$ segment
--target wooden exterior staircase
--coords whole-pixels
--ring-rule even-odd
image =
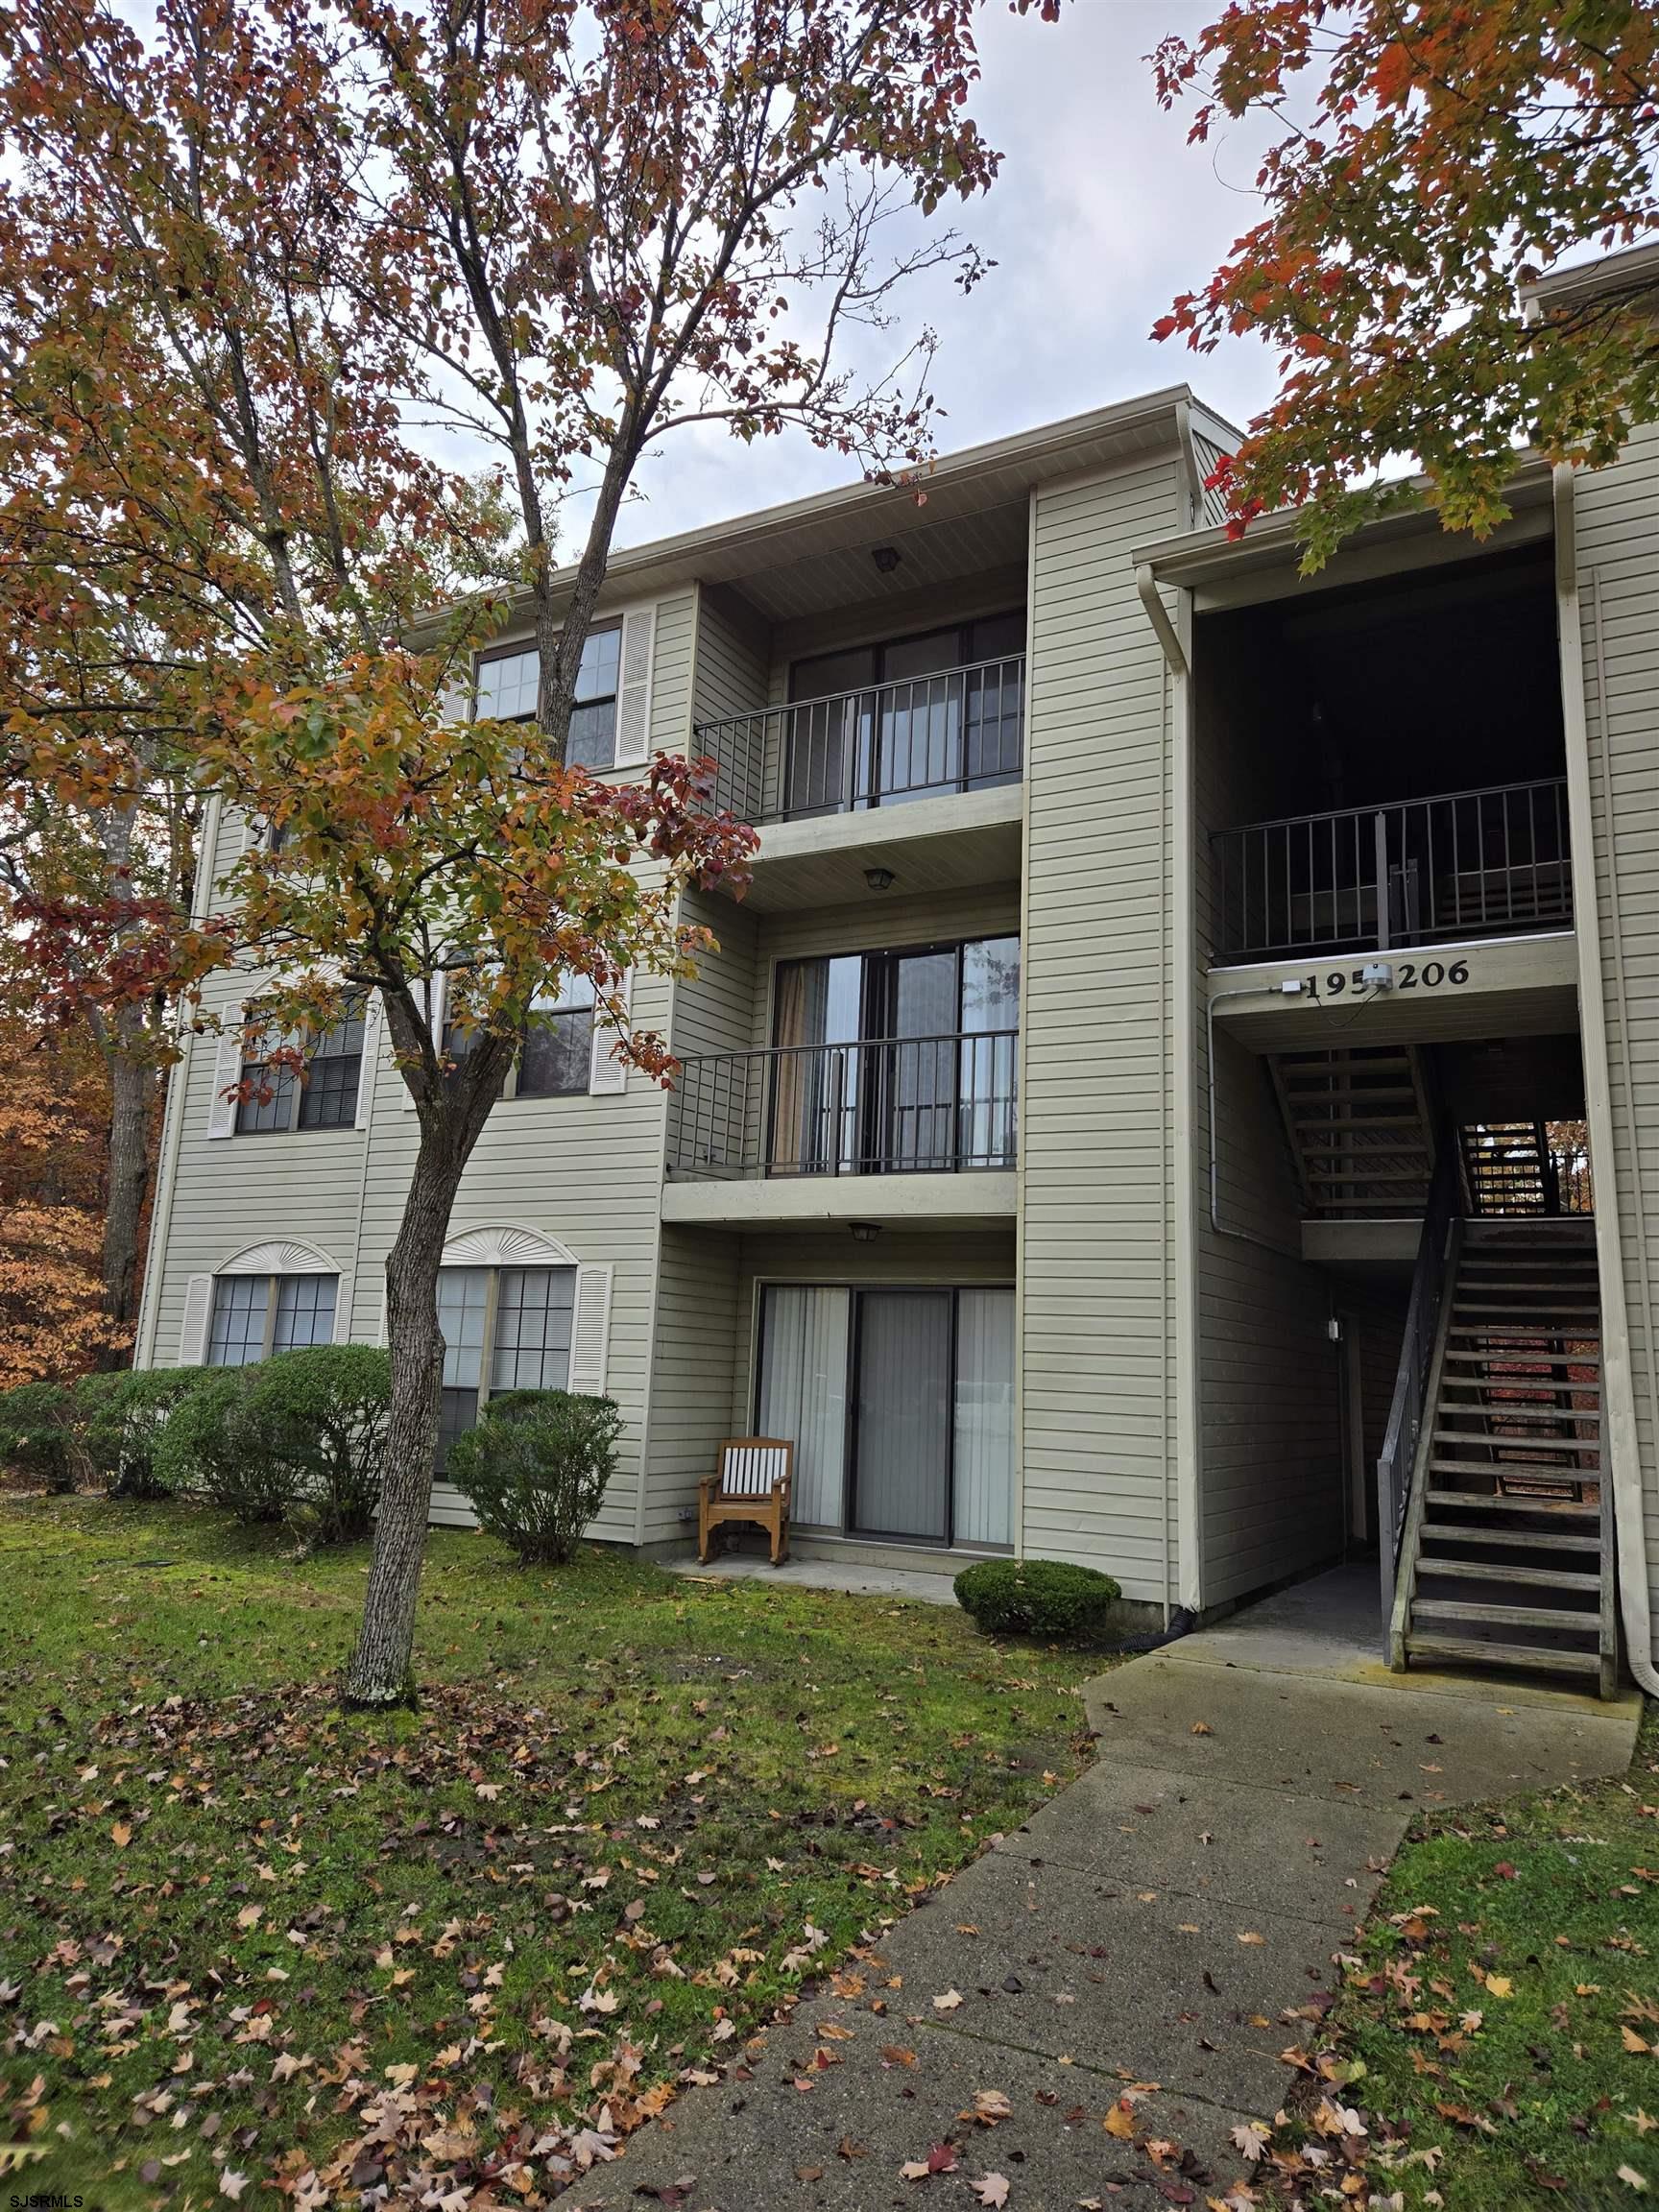
[[[1371,1218],[1419,1216],[1424,1213],[1437,1155],[1419,1049],[1411,1045],[1278,1054],[1272,1060],[1273,1074],[1308,1213],[1326,1218]]]
[[[1604,1482],[1599,1308],[1594,1219],[1511,1214],[1454,1222],[1395,1578],[1389,1654],[1392,1666],[1455,1663],[1517,1668],[1593,1678],[1603,1698],[1615,1694],[1618,1654],[1611,1497]]]

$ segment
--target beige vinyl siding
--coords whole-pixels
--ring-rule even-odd
[[[1635,430],[1620,463],[1604,472],[1580,474],[1575,490],[1592,812],[1614,1159],[1595,1162],[1599,1211],[1617,1199],[1651,1601],[1659,1624],[1659,1319],[1653,1306],[1659,1295],[1659,425]]]
[[[1021,1158],[1022,1548],[1028,1554],[1072,1559],[1114,1573],[1130,1598],[1158,1602],[1176,1594],[1173,1092],[1170,893],[1173,873],[1165,661],[1136,589],[1129,551],[1181,525],[1179,474],[1172,458],[1037,494],[1034,507]]]
[[[698,725],[757,710],[769,704],[770,629],[758,613],[728,588],[704,586],[698,595],[693,712]]]
[[[686,1533],[679,1514],[694,1504],[697,1480],[713,1470],[719,1443],[728,1433],[737,1355],[737,1239],[729,1234],[663,1226],[659,1249],[646,1484],[640,1540],[648,1544],[670,1541]],[[759,972],[756,952],[758,918],[728,898],[693,892],[683,901],[683,919],[713,928],[721,950],[701,959],[698,975],[675,984],[670,1044],[682,1058],[749,1049]]]
[[[1197,1304],[1200,1368],[1199,1478],[1205,1606],[1219,1604],[1334,1556],[1342,1542],[1343,1519],[1338,1350],[1327,1337],[1331,1297],[1324,1272],[1300,1259],[1300,1204],[1289,1154],[1265,1063],[1219,1029],[1216,1039],[1220,1214],[1224,1227],[1243,1235],[1215,1236],[1209,1217],[1207,1080],[1200,1036],[1194,1168],[1200,1179]]]
[[[1409,1277],[1403,1273],[1370,1280],[1344,1280],[1335,1286],[1335,1301],[1358,1346],[1365,1499],[1363,1528],[1371,1538],[1376,1539],[1376,1466],[1383,1445],[1402,1352],[1410,1289]]]
[[[733,1430],[732,1419],[739,1344],[738,1238],[729,1233],[663,1226],[658,1262],[656,1335],[652,1376],[649,1471],[641,1541],[658,1545],[688,1534],[682,1514],[695,1507],[697,1482],[716,1471],[719,1445]]]

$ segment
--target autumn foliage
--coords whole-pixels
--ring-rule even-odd
[[[1152,57],[1163,104],[1194,100],[1190,140],[1210,144],[1230,120],[1266,118],[1274,135],[1256,180],[1266,209],[1201,289],[1182,294],[1153,331],[1208,352],[1226,335],[1260,334],[1280,350],[1280,392],[1221,471],[1237,531],[1265,510],[1302,505],[1311,566],[1357,522],[1415,501],[1398,464],[1418,459],[1446,526],[1483,535],[1502,518],[1517,445],[1535,445],[1551,459],[1604,464],[1618,453],[1632,423],[1659,416],[1659,327],[1649,288],[1615,283],[1532,317],[1520,289],[1574,249],[1632,247],[1659,230],[1659,9],[1630,0],[1237,0],[1194,38],[1169,36]]]
[[[104,1315],[100,1266],[105,1186],[106,1094],[102,1060],[87,1044],[44,1036],[13,1019],[0,1020],[0,1390],[40,1379],[65,1380],[122,1355],[128,1333]]]

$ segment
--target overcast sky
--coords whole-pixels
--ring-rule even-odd
[[[943,340],[932,387],[948,415],[937,435],[942,451],[957,448],[1184,380],[1222,415],[1241,423],[1272,396],[1272,358],[1257,342],[1240,342],[1200,358],[1177,341],[1159,346],[1146,333],[1177,291],[1200,283],[1260,210],[1252,190],[1261,134],[1232,133],[1202,147],[1187,146],[1188,115],[1159,109],[1144,57],[1168,30],[1197,32],[1222,0],[1070,0],[1060,25],[1010,15],[994,0],[979,21],[984,81],[975,112],[1005,161],[998,184],[958,218],[998,265],[968,298],[942,284],[916,291],[908,322],[928,321]],[[850,480],[850,465],[789,435],[745,450],[716,429],[675,432],[638,472],[644,499],[628,510],[619,537],[635,543]]]

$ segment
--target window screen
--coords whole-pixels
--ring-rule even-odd
[[[589,1088],[594,989],[589,977],[567,976],[555,996],[539,1001],[527,1031],[519,1063],[517,1086],[517,1096],[548,1096],[585,1094]]]
[[[276,1278],[277,1294],[272,1344],[274,1353],[333,1342],[338,1278],[325,1275],[302,1275]]]
[[[492,1391],[518,1389],[563,1389],[567,1386],[574,1289],[574,1269],[503,1269],[498,1278],[491,1380]]]
[[[308,1080],[302,1088],[299,1107],[299,1126],[302,1129],[351,1126],[355,1118],[362,1064],[364,1022],[360,1002],[343,1022],[317,1039],[308,1056]]]
[[[606,769],[614,763],[616,699],[618,687],[621,637],[619,623],[590,630],[583,650],[576,683],[566,756],[569,763]],[[539,685],[539,655],[533,647],[480,660],[475,673],[475,712],[480,719],[527,720],[535,716]]]
[[[445,1347],[442,1382],[440,1464],[454,1437],[475,1425],[478,1410],[490,1270],[483,1268],[441,1269],[438,1287],[438,1317]]]
[[[238,1367],[263,1358],[270,1279],[263,1276],[228,1276],[217,1279],[214,1289],[214,1304],[208,1353],[209,1365]]]

